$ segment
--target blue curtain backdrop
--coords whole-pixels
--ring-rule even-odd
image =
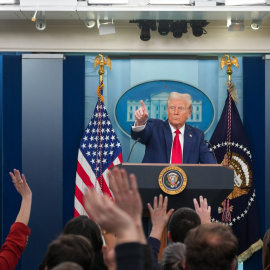
[[[148,81],[164,79],[180,81],[193,85],[206,93],[213,103],[215,108],[215,118],[212,127],[206,134],[206,139],[210,138],[222,111],[227,93],[226,88],[227,75],[225,70],[220,71],[219,64],[220,58],[225,55],[219,55],[219,60],[144,59],[112,59],[112,70],[106,69],[104,80],[105,87],[104,92],[105,102],[110,118],[122,145],[124,163],[126,160],[133,142],[128,136],[121,131],[114,118],[114,111],[116,102],[123,93],[135,85]],[[69,55],[63,65],[63,138],[62,142],[63,146],[63,166],[58,169],[64,173],[61,182],[63,186],[62,195],[57,198],[49,198],[57,203],[60,199],[63,206],[63,212],[60,217],[55,216],[56,222],[62,220],[62,225],[73,216],[73,207],[75,175],[78,145],[84,130],[90,119],[97,99],[96,90],[99,80],[98,67],[96,71],[93,64],[96,54],[89,54],[85,56],[73,56]],[[22,162],[21,146],[22,142],[21,134],[22,126],[21,118],[22,94],[22,68],[20,55],[2,55],[2,65],[0,93],[0,124],[1,152],[0,156],[1,164],[1,240],[4,241],[10,226],[14,221],[20,205],[20,199],[10,182],[8,172],[15,167],[21,170]],[[232,80],[236,85],[239,98],[238,109],[247,131],[253,153],[257,180],[256,184],[258,199],[260,218],[261,223],[264,223],[264,206],[265,202],[264,191],[264,127],[264,63],[260,58],[236,56],[239,62],[239,69],[233,68]],[[41,258],[48,245],[40,247],[38,239],[30,238],[30,244],[27,248],[29,255]],[[245,265],[245,269],[257,269],[256,267],[261,261],[261,256],[258,251]],[[129,162],[140,162],[144,151],[143,147],[137,144]],[[31,259],[29,263],[23,261],[16,269],[37,269],[37,265],[31,265]],[[37,218],[32,217],[31,230],[39,230],[39,226],[33,221]],[[52,238],[57,236],[57,232],[52,232]],[[266,228],[262,225],[262,235]]]

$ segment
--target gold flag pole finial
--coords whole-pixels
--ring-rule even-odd
[[[94,68],[96,68],[99,64],[100,66],[100,68],[98,72],[100,76],[100,82],[104,81],[103,80],[103,76],[105,72],[104,70],[104,66],[107,65],[111,70],[111,61],[109,57],[105,58],[107,59],[105,61],[104,58],[102,54],[98,54],[100,55],[96,57],[94,61]],[[102,59],[99,59],[100,58]]]
[[[221,58],[220,65],[221,71],[225,65],[227,66],[228,82],[231,82],[231,74],[233,73],[232,70],[231,66],[232,64],[236,66],[238,69],[239,67],[239,66],[237,58],[234,56],[232,56],[232,60],[231,60],[229,55],[227,54],[225,54],[225,56]]]
[[[97,66],[100,65],[100,68],[98,72],[100,76],[99,77],[99,85],[97,89],[97,94],[98,96],[102,101],[104,105],[104,99],[100,91],[104,89],[103,80],[103,76],[105,72],[104,70],[104,66],[107,65],[111,70],[111,61],[109,57],[105,58],[107,59],[105,61],[104,58],[102,54],[98,54],[100,55],[96,57],[94,61],[94,68],[96,69]]]

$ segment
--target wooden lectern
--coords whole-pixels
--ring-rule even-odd
[[[133,173],[136,175],[138,185],[141,197],[142,197],[144,213],[147,209],[147,203],[152,203],[154,197],[163,194],[163,196],[168,196],[168,209],[174,208],[175,210],[181,207],[189,207],[194,209],[193,198],[199,199],[200,194],[201,195],[206,198],[212,209],[215,209],[220,206],[223,201],[234,189],[234,173],[233,169],[227,167],[219,164],[178,164],[180,165],[172,164],[149,164],[145,163],[141,164],[124,163],[119,166],[127,171],[128,174]],[[159,175],[163,169],[170,166],[176,166],[182,169],[185,173],[187,177],[187,184],[185,188],[181,193],[174,195],[170,195],[162,191],[158,183]],[[162,253],[163,249],[167,244],[167,228],[161,242],[160,256]]]

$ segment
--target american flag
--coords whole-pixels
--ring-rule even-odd
[[[109,168],[118,164],[122,163],[122,150],[120,142],[117,137],[110,120],[105,105],[101,99],[103,99],[100,94],[93,114],[80,142],[80,146],[78,152],[76,180],[75,193],[74,214],[75,217],[81,215],[87,215],[83,205],[83,198],[84,190],[88,187],[95,187],[98,193],[105,193],[112,197],[112,195],[108,186],[108,180],[107,173]]]

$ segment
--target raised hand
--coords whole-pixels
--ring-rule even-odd
[[[87,190],[84,196],[84,206],[86,211],[101,227],[110,232],[116,233],[117,237],[117,242],[118,244],[126,242],[134,242],[138,241],[138,236],[136,228],[132,219],[127,213],[119,208],[110,198],[105,195],[98,194],[94,188]]]
[[[31,197],[32,195],[32,193],[26,181],[24,174],[21,175],[19,170],[15,169],[14,168],[13,172],[9,172],[9,173],[11,177],[15,187],[18,192],[23,198],[28,196]]]
[[[194,197],[193,201],[195,209],[195,210],[200,217],[201,221],[201,224],[211,223],[210,214],[211,216],[211,206],[208,206],[207,199],[202,196],[199,197],[200,201],[200,205]]]
[[[142,201],[138,190],[136,178],[135,174],[130,174],[128,181],[128,176],[125,170],[115,167],[110,171],[108,172],[108,176],[111,189],[113,193],[115,202],[118,206],[132,217],[135,222],[140,221],[142,216]],[[130,184],[128,183],[130,179]]]
[[[152,207],[149,202],[147,205],[150,213],[152,225],[152,229],[150,235],[150,236],[156,238],[160,240],[163,230],[167,224],[170,218],[174,211],[174,209],[170,209],[167,213],[168,197],[166,196],[163,201],[163,196],[159,194],[159,199],[156,197],[154,197],[153,207]]]
[[[145,124],[149,116],[148,112],[147,111],[146,107],[143,101],[141,99],[140,104],[141,102],[141,107],[137,110],[135,112],[135,117],[136,119],[135,126],[140,126]]]

